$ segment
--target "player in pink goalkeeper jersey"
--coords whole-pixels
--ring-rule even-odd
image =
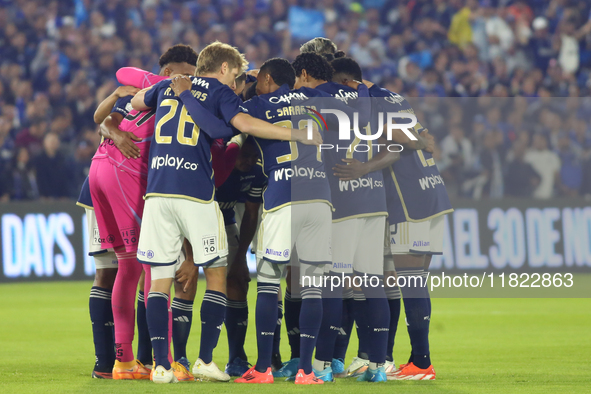
[[[104,141],[93,158],[89,176],[91,193],[97,219],[102,247],[115,249],[119,262],[119,268],[113,290],[112,303],[115,328],[116,360],[113,372],[113,379],[149,379],[149,371],[136,361],[131,345],[134,334],[134,306],[136,290],[142,267],[136,258],[138,240],[144,203],[143,197],[146,188],[149,146],[154,129],[154,112],[126,112],[131,96],[118,99],[111,114],[101,126],[103,133],[112,138]],[[188,46],[178,45],[169,49],[160,59],[161,73],[165,77],[174,74],[194,74],[197,54]],[[120,130],[134,132],[111,137],[107,131],[119,125]],[[116,147],[112,139],[122,138],[117,145],[121,150]],[[147,283],[151,283],[147,275]]]

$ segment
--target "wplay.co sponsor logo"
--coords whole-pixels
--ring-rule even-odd
[[[166,157],[156,156],[152,158],[151,169],[158,169],[161,167],[172,167],[176,170],[183,169],[194,171],[199,167],[197,163],[186,162],[184,158],[171,156],[170,157],[167,153]]]
[[[368,188],[372,189],[375,187],[383,187],[383,181],[379,180],[375,180],[371,177],[367,178],[362,178],[346,181],[339,180],[339,188],[341,192],[348,191],[354,191],[360,188]]]
[[[311,167],[298,167],[297,165],[292,168],[281,168],[277,169],[274,173],[274,177],[275,181],[279,181],[284,179],[288,180],[293,177],[301,177],[309,179],[320,178],[326,178],[326,173],[323,171],[319,171]]]

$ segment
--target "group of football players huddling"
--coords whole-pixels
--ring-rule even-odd
[[[248,71],[244,55],[230,45],[214,41],[198,54],[189,46],[178,44],[161,55],[159,76],[130,66],[116,72],[120,86],[98,106],[94,118],[103,136],[77,203],[86,209],[90,249],[97,269],[89,303],[96,359],[92,377],[108,379],[151,379],[155,384],[198,380],[243,383],[273,383],[275,378],[286,378],[298,384],[322,384],[343,376],[369,382],[436,379],[429,352],[430,296],[423,283],[432,255],[442,253],[444,215],[453,211],[443,183],[425,184],[422,179],[439,175],[432,156],[435,140],[418,121],[407,129],[388,126],[389,113],[415,114],[406,99],[363,79],[361,67],[326,38],[316,38],[304,44],[293,63],[279,57],[268,60],[257,70]],[[248,324],[247,297],[250,279],[246,254],[256,253],[257,276],[256,327],[257,358],[251,367],[244,347]],[[200,353],[192,368],[186,355],[200,266],[207,284],[200,311]],[[403,299],[412,351],[407,364],[394,365],[393,347]],[[230,356],[224,372],[211,359],[225,323]],[[354,323],[359,341],[357,355],[346,369],[344,361]],[[283,317],[291,350],[290,361],[282,362],[279,349]],[[352,121],[349,133],[340,131],[345,117]],[[138,353],[132,348],[137,315]],[[280,281],[286,276],[284,297]]]

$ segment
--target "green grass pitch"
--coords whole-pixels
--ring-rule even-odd
[[[240,385],[232,383],[186,383],[158,386],[148,381],[116,381],[94,380],[89,378],[94,360],[88,305],[90,282],[69,282],[65,283],[0,284],[0,393],[65,393],[161,393],[205,390],[209,393],[284,392],[310,392],[329,393],[358,391],[400,393],[566,393],[591,392],[591,375],[589,371],[591,348],[591,299],[432,299],[431,343],[432,359],[438,380],[425,382],[390,382],[377,384],[363,383],[345,379],[319,387],[297,387],[291,383],[278,381],[273,385]],[[398,332],[394,355],[397,363],[405,362],[409,352],[409,342],[402,316]],[[255,287],[252,281],[250,290],[251,320],[246,347],[252,362],[256,359],[254,323]],[[197,305],[188,351],[192,363],[198,355],[199,323],[199,309]],[[227,362],[227,338],[224,330],[213,357],[220,368]],[[283,331],[282,352],[284,359],[289,355],[286,335]],[[356,350],[356,339],[352,339],[346,363],[350,361]],[[202,297],[205,285],[200,281],[198,299]]]

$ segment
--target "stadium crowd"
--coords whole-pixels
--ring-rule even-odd
[[[437,161],[451,196],[474,198],[497,198],[509,196],[548,198],[555,196],[591,195],[591,103],[588,98],[591,87],[591,3],[582,0],[362,0],[355,2],[344,0],[198,0],[190,1],[168,0],[0,0],[0,201],[76,198],[100,140],[92,117],[97,104],[116,89],[115,71],[122,66],[133,66],[156,72],[159,54],[177,42],[189,44],[197,51],[214,40],[231,43],[246,55],[252,69],[260,66],[267,59],[278,56],[293,60],[303,42],[318,34],[329,38],[363,67],[364,77],[410,99],[420,118],[438,141]]]

